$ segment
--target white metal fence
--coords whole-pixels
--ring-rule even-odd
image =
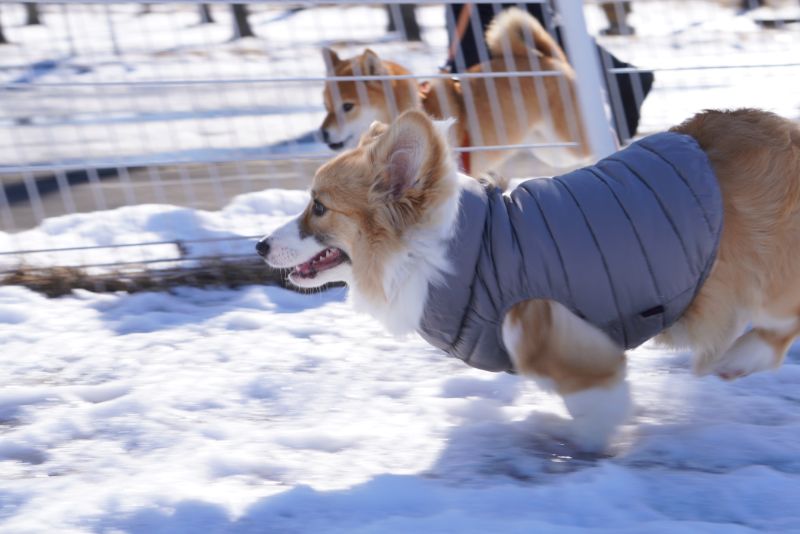
[[[473,129],[488,121],[501,140],[510,126],[501,99],[511,99],[518,109],[512,120],[528,113],[517,85],[516,94],[497,93],[498,72],[467,73],[469,46],[451,47],[455,35],[474,41],[473,57],[485,64],[491,56],[482,37],[486,8],[498,13],[504,6],[488,2],[473,2],[467,16],[455,1],[415,2],[415,7],[390,1],[262,2],[82,2],[63,0],[56,2],[0,2],[0,33],[8,43],[0,46],[0,272],[22,263],[31,266],[160,266],[163,260],[155,253],[129,254],[128,248],[165,250],[165,260],[250,253],[229,244],[250,236],[218,235],[197,240],[110,243],[127,251],[99,257],[92,253],[100,245],[63,247],[56,235],[46,247],[26,247],[25,232],[53,216],[145,203],[165,203],[215,211],[236,195],[269,187],[305,188],[319,163],[333,155],[318,130],[326,113],[322,95],[324,82],[348,81],[327,72],[321,49],[328,46],[342,58],[359,57],[368,47],[380,57],[406,67],[408,74],[353,72],[363,82],[434,81],[451,78],[439,70],[453,50],[463,89],[470,77],[484,80],[488,104],[463,91],[471,139],[458,150],[476,154],[507,146],[502,142],[486,143]],[[611,131],[601,104],[604,94],[617,116],[611,119],[623,141],[633,134],[619,111],[627,106],[641,111],[637,136],[659,131],[706,107],[764,107],[794,119],[800,118],[800,28],[797,1],[716,0],[560,1],[515,4],[536,14],[548,30],[563,41],[577,74],[578,109],[564,111],[572,133],[584,130],[596,152],[606,152]],[[551,147],[578,145],[581,139],[540,136],[513,143],[521,149],[493,170],[515,178],[556,172],[537,159]],[[512,79],[563,77],[563,72],[541,72],[536,63],[507,68]],[[340,95],[334,95],[337,125],[345,119]],[[592,39],[622,62],[595,54]],[[598,80],[635,74],[622,85]],[[27,24],[30,15],[38,15],[40,24]],[[656,76],[650,90],[648,74]],[[542,105],[544,115],[554,111]]]

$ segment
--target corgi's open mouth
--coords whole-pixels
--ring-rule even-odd
[[[324,250],[319,253],[306,262],[300,264],[291,269],[290,276],[302,279],[313,279],[320,273],[350,261],[346,253],[336,247],[332,247]]]

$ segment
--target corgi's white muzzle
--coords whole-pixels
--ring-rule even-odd
[[[315,288],[331,282],[349,282],[351,278],[350,257],[338,247],[330,247],[320,242],[313,236],[303,236],[299,228],[298,219],[294,219],[259,241],[256,245],[256,251],[270,267],[288,270],[288,280],[294,285],[304,288]]]

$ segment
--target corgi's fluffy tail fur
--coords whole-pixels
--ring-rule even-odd
[[[515,56],[527,57],[531,52],[567,63],[567,59],[562,49],[553,38],[543,27],[538,20],[528,13],[518,8],[510,8],[499,13],[492,21],[486,32],[486,41],[492,56],[502,58],[509,53]]]

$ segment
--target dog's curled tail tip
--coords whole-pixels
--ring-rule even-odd
[[[512,7],[500,12],[492,21],[486,31],[485,39],[493,57],[502,58],[509,54],[526,58],[531,51],[537,52],[543,56],[567,62],[566,56],[558,44],[535,17],[520,8]]]

